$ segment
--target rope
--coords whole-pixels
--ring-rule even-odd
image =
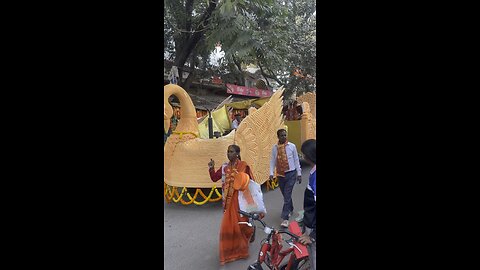
[[[190,134],[196,137],[197,139],[198,135],[192,132],[188,132],[188,131],[186,132],[174,131],[171,133],[178,134],[180,135],[180,139],[182,139],[183,135],[186,134]]]

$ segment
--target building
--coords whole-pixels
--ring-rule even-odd
[[[207,72],[202,70],[194,70],[200,79],[193,80],[187,91],[191,98],[193,103],[197,110],[197,117],[199,118],[208,114],[208,110],[213,110],[223,101],[231,95],[234,102],[261,97],[271,96],[272,90],[267,87],[264,79],[262,79],[258,71],[252,73],[247,70],[244,73],[244,77],[245,85],[239,85],[241,84],[233,74],[226,74],[221,76],[213,77]],[[164,85],[169,84],[168,76],[173,64],[172,61],[164,60]],[[180,118],[179,111],[180,105],[178,99],[171,97],[171,103],[177,113],[177,117]],[[191,67],[184,67],[184,72],[180,76],[187,79],[189,72],[193,72]],[[239,112],[245,117],[246,112]],[[237,113],[235,110],[232,114]]]

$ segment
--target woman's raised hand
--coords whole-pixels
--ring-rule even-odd
[[[210,161],[208,164],[209,168],[214,168],[215,163],[211,158]]]

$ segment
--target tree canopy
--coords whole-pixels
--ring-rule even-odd
[[[225,59],[220,67],[216,69],[220,74],[231,73],[236,74],[241,82],[243,81],[242,66],[253,64],[259,67],[263,76],[284,86],[288,95],[294,91],[299,94],[306,91],[313,91],[316,86],[316,23],[315,0],[288,0],[284,1],[276,0],[218,0],[214,1],[206,0],[165,0],[164,5],[164,58],[169,58],[180,71],[186,66],[207,70],[214,69],[209,62],[209,56],[218,42],[222,43],[222,48],[225,52]],[[187,89],[196,74],[192,71],[188,78],[179,82]]]

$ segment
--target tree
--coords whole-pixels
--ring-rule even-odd
[[[253,38],[263,45],[255,51],[258,64],[264,77],[272,79],[285,86],[287,96],[293,92],[301,93],[307,91],[312,91],[315,89],[316,65],[316,37],[315,2],[311,1],[278,1],[276,8],[277,11],[276,16],[267,17],[266,27],[254,34]],[[295,70],[300,70],[302,74],[299,76],[295,76]],[[307,75],[312,78],[307,80]]]
[[[213,11],[217,8],[217,1],[200,1],[188,0],[182,1],[168,0],[164,2],[164,34],[166,38],[163,46],[168,48],[174,57],[174,61],[173,65],[178,67],[180,78],[180,85],[188,87],[188,85],[191,81],[190,76],[184,82],[182,76],[184,65],[193,53],[192,61],[196,59],[195,49],[204,36],[204,33],[208,28]],[[192,80],[194,72],[191,72]]]
[[[199,1],[190,0],[178,1],[170,0],[165,2],[164,25],[164,51],[168,52],[181,73],[186,62],[192,67],[212,68],[208,62],[208,56],[217,42],[221,42],[225,53],[225,62],[218,70],[225,73],[230,72],[236,74],[240,82],[243,82],[242,65],[247,64],[255,64],[260,67],[263,76],[284,85],[287,93],[309,91],[313,90],[315,86],[313,79],[306,79],[308,75],[315,79],[316,61],[316,43],[315,6],[314,0],[288,1],[272,0],[233,0]],[[187,89],[195,74],[192,72],[186,80],[181,80],[180,85]],[[301,70],[301,76],[295,76],[294,70]]]

